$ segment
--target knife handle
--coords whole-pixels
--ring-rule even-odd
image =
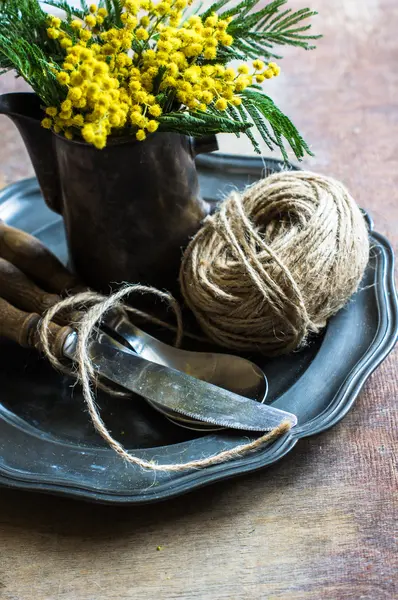
[[[40,288],[32,281],[19,269],[16,266],[0,257],[0,288],[2,297],[16,307],[22,310],[41,315],[61,300],[60,296],[45,291]],[[73,321],[79,320],[80,314],[73,309],[72,311],[63,310],[54,316],[53,320],[60,325],[66,325]]]
[[[2,297],[15,306],[25,311],[42,314],[61,300],[60,296],[45,291],[41,289],[32,281],[16,266],[3,258],[0,258],[0,288]]]
[[[45,287],[48,291],[60,294],[81,286],[81,282],[71,273],[45,245],[32,235],[10,226],[0,220],[0,256],[13,264],[30,277]]]
[[[25,312],[16,308],[2,298],[0,298],[0,337],[5,337],[23,347],[31,347],[43,352],[42,344],[38,333],[38,326],[40,319],[39,314]],[[63,356],[63,349],[67,336],[74,331],[69,327],[62,327],[54,323],[50,323],[49,328],[49,342],[51,352],[60,360]]]

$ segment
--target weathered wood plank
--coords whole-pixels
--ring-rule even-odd
[[[255,599],[280,600],[391,600],[398,597],[396,537],[398,508],[397,491],[398,356],[395,352],[373,375],[351,413],[340,425],[320,436],[303,441],[285,460],[268,470],[216,486],[161,505],[131,509],[94,506],[66,500],[9,491],[0,492],[0,599],[8,600],[115,600],[165,598],[179,600],[244,600]],[[397,0],[312,0],[312,6],[321,12],[315,27],[325,35],[316,53],[287,52],[282,79],[270,82],[271,93],[289,113],[311,143],[318,157],[306,165],[344,180],[360,203],[372,213],[378,229],[398,245],[398,73]],[[24,150],[12,125],[1,117],[0,175],[6,183],[32,174]],[[0,90],[9,89],[11,79],[0,79]],[[305,0],[291,0],[291,6],[306,6]],[[221,141],[230,151],[230,139]]]

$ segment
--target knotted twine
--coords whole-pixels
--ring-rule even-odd
[[[180,344],[183,334],[181,310],[177,302],[171,294],[150,287],[137,285],[126,285],[117,292],[107,297],[97,293],[88,291],[63,299],[48,310],[39,324],[39,334],[43,350],[52,365],[60,371],[66,374],[75,376],[82,386],[83,396],[91,419],[96,430],[114,451],[127,462],[152,471],[175,472],[208,467],[239,457],[245,454],[256,450],[283,434],[289,431],[291,423],[287,421],[252,441],[237,446],[209,457],[178,464],[159,464],[153,461],[147,461],[131,454],[112,436],[101,417],[96,401],[94,387],[100,387],[113,395],[129,395],[124,392],[112,389],[98,380],[90,354],[90,341],[102,319],[111,310],[127,311],[143,317],[152,322],[171,328],[169,324],[123,303],[122,299],[134,292],[154,294],[162,300],[168,302],[173,310],[177,321],[176,334],[176,347]],[[72,324],[78,335],[76,354],[76,370],[69,368],[52,353],[49,337],[50,333],[49,325],[57,314],[73,311],[85,307],[79,319]]]
[[[202,329],[211,340],[227,348],[242,351],[260,351],[269,356],[288,353],[305,344],[310,334],[319,332],[326,324],[329,318],[342,308],[357,289],[363,276],[369,257],[368,231],[361,211],[345,187],[334,179],[307,172],[298,171],[274,174],[247,188],[243,195],[234,192],[221,203],[216,213],[206,218],[203,226],[191,241],[184,255],[180,272],[180,286],[186,303],[195,315]]]

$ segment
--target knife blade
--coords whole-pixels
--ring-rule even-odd
[[[206,382],[199,380],[184,373],[146,360],[120,344],[103,332],[98,332],[97,336],[89,342],[89,352],[94,368],[99,375],[143,397],[165,412],[185,416],[191,419],[228,428],[251,431],[270,431],[288,419],[293,427],[297,424],[297,418],[294,414],[260,403]],[[76,356],[77,334],[71,333],[66,340],[63,349],[64,354],[74,361]]]

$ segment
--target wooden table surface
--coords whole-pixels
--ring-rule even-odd
[[[139,508],[115,508],[14,491],[0,491],[0,600],[125,600],[130,599],[299,600],[393,600],[398,598],[397,517],[397,438],[398,354],[394,352],[368,381],[353,410],[340,424],[324,434],[302,441],[288,457],[268,470],[217,485],[167,503]],[[398,5],[396,0],[312,0],[312,6],[320,12],[314,26],[325,35],[316,52],[287,51],[281,78],[272,82],[272,94],[293,118],[316,152],[316,158],[306,164],[310,168],[339,178],[346,183],[360,204],[372,213],[378,230],[398,246]],[[1,120],[0,171],[2,185],[32,174],[27,155],[15,129],[3,116]],[[1,92],[24,87],[8,76],[1,78]],[[307,6],[307,0],[290,0],[293,7]],[[230,149],[229,140],[223,139],[222,147]]]

